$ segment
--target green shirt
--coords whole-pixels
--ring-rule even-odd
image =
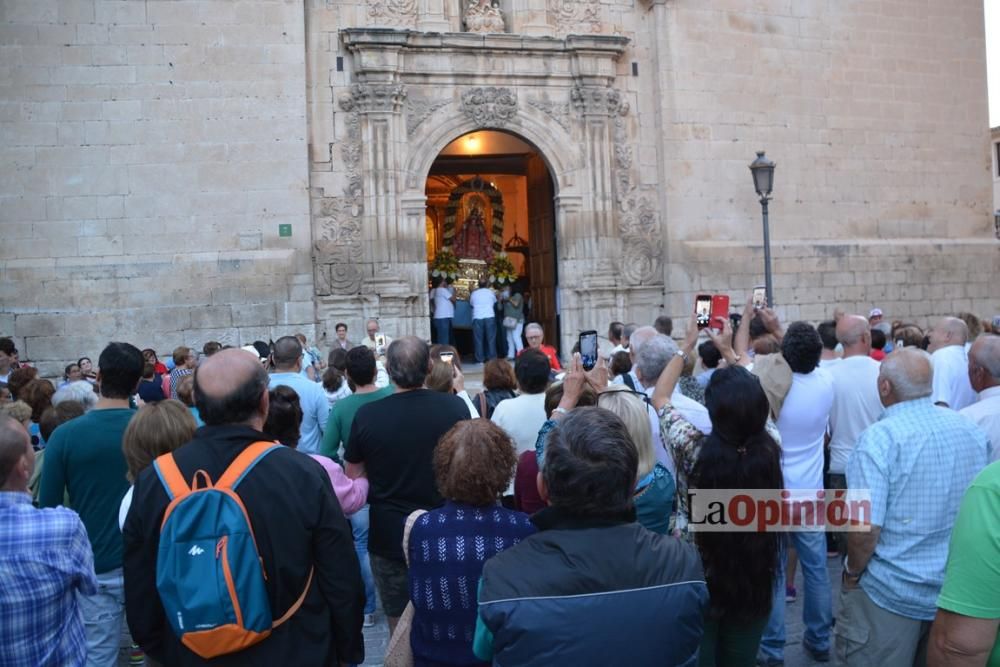
[[[350,434],[353,421],[358,410],[364,405],[392,395],[395,390],[394,386],[390,385],[372,392],[363,394],[355,393],[336,402],[331,410],[329,415],[320,449],[320,453],[341,464],[339,450],[341,443],[346,447]]]
[[[937,602],[938,607],[956,614],[981,619],[1000,619],[1000,460],[988,466],[975,478],[964,496],[952,531],[945,580]],[[1000,667],[1000,635],[998,635],[987,663],[988,667]]]
[[[118,526],[118,515],[121,501],[129,486],[126,476],[127,467],[122,448],[122,436],[135,411],[125,408],[97,409],[60,425],[52,434],[47,444],[39,494],[39,507],[61,506],[67,491],[73,509],[78,513],[87,531],[93,552],[95,572],[101,574],[122,567],[123,541]]]

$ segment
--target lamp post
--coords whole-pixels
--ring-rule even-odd
[[[767,303],[768,307],[774,307],[773,295],[768,216],[768,202],[772,191],[775,163],[767,159],[764,151],[759,151],[755,160],[749,165],[752,175],[756,192],[760,199],[763,221],[763,240],[765,271],[765,282]]]

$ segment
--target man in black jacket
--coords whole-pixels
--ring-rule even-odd
[[[211,661],[211,665],[268,666],[293,663],[297,667],[360,663],[365,658],[362,631],[364,591],[350,528],[335,497],[328,475],[316,461],[290,448],[282,448],[262,458],[236,489],[247,509],[266,576],[267,591],[273,617],[281,617],[299,599],[313,569],[313,580],[298,611],[264,640],[240,652],[225,655]],[[217,352],[195,371],[195,402],[206,425],[197,431],[193,440],[174,452],[176,463],[188,484],[197,470],[204,470],[215,482],[249,443],[272,439],[261,432],[268,410],[268,378],[258,359],[240,349]],[[161,524],[169,499],[152,465],[136,479],[132,504],[124,526],[124,563],[126,614],[133,637],[148,655],[168,666],[210,664],[183,646],[167,622],[156,586],[156,566]]]
[[[623,422],[611,411],[595,407],[576,408],[550,433],[538,490],[549,506],[531,517],[539,532],[489,560],[484,567],[479,594],[479,613],[474,642],[475,656],[498,665],[640,665],[687,666],[696,664],[703,628],[703,610],[709,599],[700,559],[694,547],[675,538],[652,533],[635,522],[633,499],[639,455]]]

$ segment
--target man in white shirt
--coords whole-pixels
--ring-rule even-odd
[[[974,403],[977,397],[969,381],[968,368],[968,357],[965,346],[968,338],[968,327],[961,319],[946,316],[936,323],[929,333],[929,345],[927,350],[931,355],[933,370],[933,386],[932,401],[956,410],[960,410]]]
[[[392,340],[389,336],[382,334],[380,328],[380,324],[377,319],[371,318],[366,321],[366,330],[367,336],[361,340],[361,344],[373,350],[379,363],[384,361],[386,351]]]
[[[472,310],[475,359],[478,364],[496,358],[496,325],[494,308],[497,302],[496,294],[488,286],[490,282],[484,277],[479,279],[478,288],[472,292],[469,299]]]
[[[846,468],[848,460],[861,433],[882,416],[884,409],[878,393],[878,380],[880,364],[869,356],[871,349],[871,330],[867,319],[859,315],[845,315],[836,324],[836,338],[842,346],[844,355],[841,361],[825,369],[833,379],[834,397],[829,419],[831,440],[829,444],[830,456],[828,489],[846,489]],[[836,540],[840,551],[846,556],[846,542],[838,532]]]
[[[787,329],[781,342],[782,355],[793,372],[792,383],[784,401],[776,424],[782,440],[782,466],[786,490],[802,489],[812,494],[823,488],[824,441],[834,397],[833,381],[825,370],[818,368],[823,346],[818,332],[807,322],[794,322]],[[805,586],[802,614],[805,627],[803,646],[817,661],[828,661],[831,643],[832,613],[832,598],[826,559],[826,534],[821,530],[789,533],[798,555]],[[783,566],[776,586],[771,615],[761,641],[760,654],[765,664],[781,664],[785,639],[785,574]]]
[[[269,388],[284,385],[294,389],[298,395],[303,416],[300,428],[300,439],[297,449],[305,454],[319,454],[323,434],[329,414],[330,406],[322,385],[301,375],[302,345],[295,336],[285,336],[275,341],[272,358],[275,368],[269,379]]]
[[[968,375],[972,388],[979,393],[979,400],[959,412],[969,418],[985,431],[990,441],[991,449],[991,461],[1000,461],[1000,335],[981,335],[971,346],[969,353]]]
[[[490,420],[505,431],[514,443],[518,457],[525,451],[534,451],[535,445],[539,432],[546,420],[544,403],[546,390],[549,384],[550,368],[548,357],[542,351],[527,347],[517,358],[514,366],[520,392],[517,397],[504,400],[498,403]],[[513,494],[513,479],[511,481],[506,494]]]
[[[432,280],[432,289],[430,293],[431,302],[433,307],[433,323],[436,343],[444,345],[453,345],[453,322],[456,298],[453,291],[446,286],[442,277],[438,276]]]
[[[817,327],[823,346],[819,366],[828,370],[838,363],[841,359],[837,352],[838,340],[836,334],[837,323],[833,320],[828,320],[820,323]]]

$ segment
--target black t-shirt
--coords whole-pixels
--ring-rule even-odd
[[[416,509],[433,509],[444,502],[437,489],[433,468],[433,450],[442,436],[458,421],[470,418],[466,403],[456,396],[424,389],[395,393],[381,400],[362,406],[355,416],[344,456],[347,462],[365,464],[369,481],[370,525],[368,548],[371,553],[403,562],[402,542],[403,528],[407,516]]]

